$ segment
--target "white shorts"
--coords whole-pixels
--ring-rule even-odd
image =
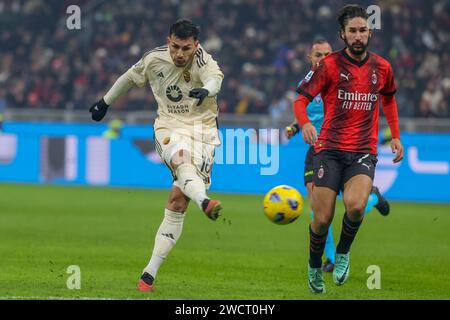
[[[196,166],[198,175],[203,179],[207,190],[210,188],[211,182],[211,172],[214,159],[215,145],[203,143],[203,142],[196,140],[187,135],[177,133],[175,129],[161,128],[155,128],[155,148],[161,158],[171,171],[174,179],[174,185],[177,186],[177,177],[171,165],[171,160],[174,155],[181,150],[186,150],[190,153],[192,162]]]

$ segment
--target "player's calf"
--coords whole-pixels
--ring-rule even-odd
[[[322,258],[325,247],[327,236],[327,232],[324,234],[319,234],[313,231],[313,229],[311,225],[309,229],[310,239],[310,245],[309,266],[314,269],[318,268],[320,269],[322,265]]]
[[[345,213],[342,224],[342,228],[339,242],[336,248],[336,258],[338,254],[346,254],[349,252],[351,245],[355,238],[361,224],[362,224],[362,220],[356,221],[350,219],[347,213]]]
[[[202,178],[198,175],[196,166],[190,163],[183,163],[177,167],[176,172],[176,176],[178,180],[177,185],[186,196],[196,202],[198,206],[202,209],[202,204],[204,200],[208,198],[206,194],[206,187],[204,182]]]
[[[172,249],[181,235],[183,227],[185,214],[181,212],[175,212],[165,208],[164,218],[156,234],[154,246],[151,258],[144,270],[138,284],[138,289],[141,291],[153,291],[153,282],[161,265]]]
[[[196,167],[192,164],[188,164],[184,163],[179,166],[176,171],[177,177],[178,178],[177,185],[187,197],[195,201],[201,210],[206,214],[209,219],[215,220],[219,217],[222,206],[220,201],[216,200],[211,200],[206,194],[206,187],[204,182],[202,178],[198,175]]]

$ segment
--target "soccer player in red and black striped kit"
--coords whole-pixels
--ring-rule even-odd
[[[391,148],[395,155],[393,163],[402,161],[404,151],[400,138],[397,107],[395,97],[396,87],[392,67],[385,59],[367,50],[372,31],[368,24],[368,16],[365,9],[357,5],[347,5],[337,14],[340,27],[340,36],[347,46],[343,49],[332,53],[320,61],[307,75],[297,90],[299,95],[294,104],[293,110],[297,121],[301,126],[303,139],[314,147],[316,154],[313,161],[314,165],[313,189],[311,203],[314,215],[310,228],[310,256],[308,266],[309,287],[313,293],[325,293],[325,286],[321,266],[323,253],[328,230],[334,215],[336,197],[342,190],[345,209],[341,234],[336,250],[336,256],[333,280],[338,285],[342,285],[349,277],[349,250],[364,217],[364,211],[372,186],[377,158],[378,120],[380,99],[388,123],[392,133]],[[308,103],[320,93],[324,102],[324,122],[319,136],[308,118],[306,110]]]

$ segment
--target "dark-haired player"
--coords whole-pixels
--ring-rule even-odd
[[[307,106],[307,110],[308,118],[316,129],[319,135],[324,116],[323,105],[323,101],[319,93]],[[312,68],[316,65],[325,57],[331,53],[332,48],[328,41],[321,39],[313,41],[308,57]],[[374,186],[369,196],[365,210],[365,214],[368,214],[374,206],[384,216],[388,215],[390,210],[389,204],[385,198],[381,195],[377,187]],[[312,145],[308,150],[305,158],[304,169],[304,183],[307,190],[308,198],[311,199],[313,184],[313,163],[314,149]],[[332,231],[332,225],[330,224],[325,246],[325,251],[326,261],[322,268],[324,272],[332,272],[334,268],[335,258],[335,246]],[[285,128],[285,136],[289,139],[301,131],[296,121]],[[299,86],[302,85],[300,81]]]
[[[308,284],[312,292],[325,293],[325,286],[321,266],[323,253],[328,230],[333,218],[336,198],[337,194],[342,190],[345,210],[341,234],[336,250],[336,258],[333,274],[333,281],[340,286],[347,280],[350,270],[349,250],[364,217],[364,211],[372,186],[377,158],[377,149],[379,106],[381,100],[386,118],[392,133],[391,148],[395,155],[393,162],[399,162],[403,157],[404,151],[400,138],[397,107],[395,97],[396,87],[391,65],[383,58],[367,50],[372,33],[368,24],[368,16],[365,9],[357,5],[347,5],[337,14],[340,27],[340,37],[344,40],[346,47],[342,50],[330,54],[311,70],[298,89],[299,95],[294,104],[294,112],[297,122],[302,126],[302,135],[306,143],[313,144],[315,149],[312,201],[314,217],[310,227],[310,256],[308,266]],[[309,102],[320,93],[324,103],[324,121],[319,135],[307,116],[306,108]]]
[[[138,285],[139,291],[153,291],[153,283],[160,266],[181,235],[185,214],[191,198],[210,219],[216,220],[222,207],[220,201],[209,199],[206,193],[209,187],[215,147],[220,144],[217,127],[218,108],[216,98],[221,86],[223,75],[216,61],[203,49],[198,40],[199,28],[189,20],[180,20],[171,26],[166,44],[147,52],[141,59],[119,78],[103,98],[90,108],[93,120],[100,121],[105,115],[109,106],[133,86],[143,87],[148,82],[158,103],[157,116],[154,125],[154,133],[156,149],[162,159],[171,171],[174,180],[165,211],[163,221],[157,232],[152,255],[148,264],[144,269]]]

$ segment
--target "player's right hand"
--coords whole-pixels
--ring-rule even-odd
[[[404,154],[404,149],[399,139],[395,139],[395,138],[391,140],[391,144],[390,142],[392,152],[397,154],[393,160],[393,163],[396,163],[400,162],[403,158]]]
[[[108,107],[109,107],[106,103],[103,98],[102,99],[92,105],[89,110],[91,113],[92,120],[96,121],[100,121],[103,119],[107,112]]]
[[[317,131],[315,127],[310,123],[307,123],[302,126],[302,136],[304,140],[307,144],[313,145],[316,142],[317,138]]]

